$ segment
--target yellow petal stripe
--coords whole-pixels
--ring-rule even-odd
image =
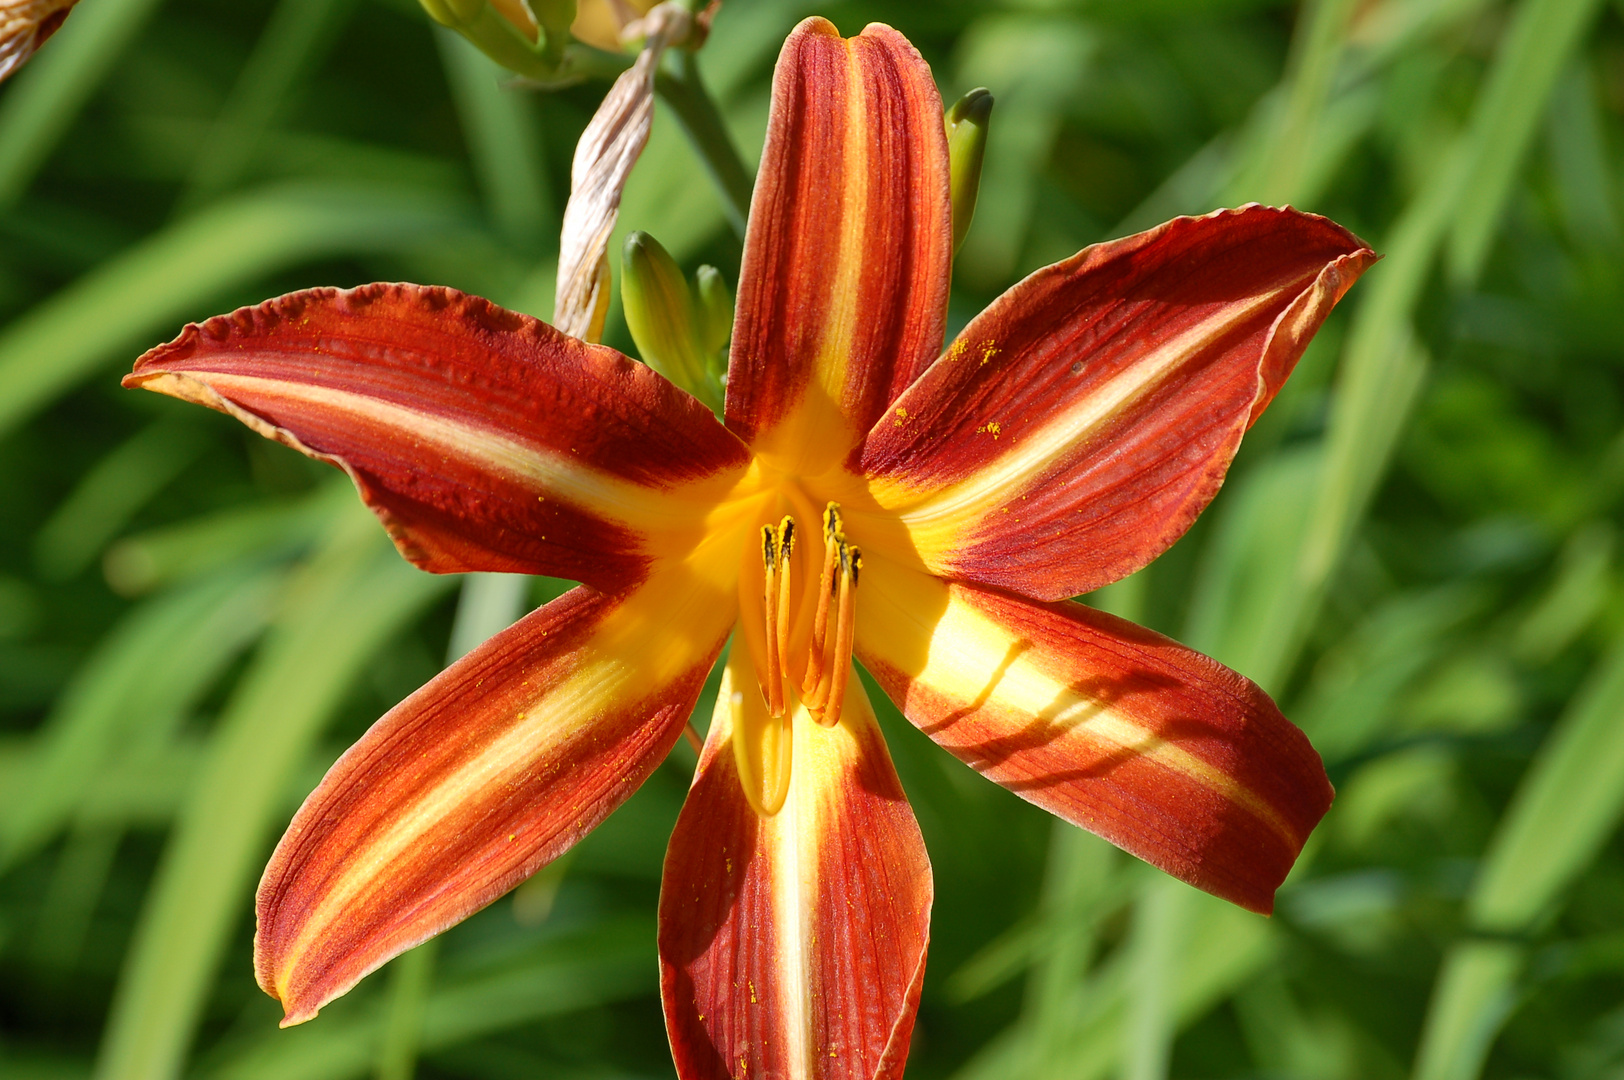
[[[1256,686],[1215,662],[1154,633],[1072,602],[1043,604],[964,584],[954,584],[877,560],[866,578],[857,654],[914,723],[950,752],[1018,794],[1201,887],[1256,910],[1265,910],[1310,830],[1329,805],[1331,792],[1317,754]]]
[[[794,749],[788,796],[778,813],[763,818],[745,800],[730,743],[739,735],[726,708],[718,708],[695,781],[668,850],[661,900],[660,939],[663,999],[679,1074],[687,1080],[777,1076],[785,1080],[893,1080],[901,1075],[923,973],[931,895],[929,864],[916,824],[898,783],[867,699],[854,677],[840,722],[824,728],[798,707],[792,722]],[[746,663],[733,673],[751,693],[757,684]]]
[[[875,24],[847,40],[824,18],[808,18],[787,39],[776,69],[767,137],[747,230],[730,361],[726,411],[727,425],[784,471],[811,476],[844,459],[887,405],[939,352],[944,332],[951,252],[949,169],[941,103],[928,67],[913,46],[893,29]]]
[[[858,457],[875,517],[893,513],[903,525],[888,554],[949,578],[978,581],[1039,599],[1062,599],[1092,590],[1142,567],[1180,536],[1215,494],[1245,431],[1274,395],[1335,303],[1374,257],[1355,237],[1324,219],[1287,210],[1251,207],[1172,222],[1144,234],[1102,244],[1027,277],[976,318],[871,430]],[[853,528],[862,507],[852,503]]]
[[[627,595],[609,597],[583,587],[548,605],[478,648],[387,714],[340,760],[298,813],[267,868],[259,893],[256,965],[262,986],[285,1005],[288,1023],[299,1023],[385,960],[482,907],[566,849],[636,789],[677,738],[736,613],[731,592],[684,567],[659,573]]]

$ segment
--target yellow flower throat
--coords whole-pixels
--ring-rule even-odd
[[[799,522],[810,518],[814,504],[793,484],[779,489],[794,512],[759,526],[759,543],[747,546],[739,579],[740,641],[759,688],[759,701],[747,700],[742,665],[736,664],[727,704],[741,781],[755,810],[766,815],[777,813],[788,793],[793,716],[802,708],[816,723],[830,728],[839,722],[846,700],[855,630],[856,592],[863,564],[861,550],[846,539],[840,506],[829,501],[821,514],[822,550],[807,542]]]
[[[853,644],[856,590],[862,564],[861,550],[846,541],[838,504],[828,503],[823,514],[824,554],[815,589],[796,591],[794,552],[797,534],[795,519],[787,514],[776,527],[764,524],[760,529],[763,572],[762,602],[765,656],[758,657],[757,672],[769,716],[782,718],[792,703],[786,697],[786,687],[798,684],[801,702],[816,721],[831,727],[841,715]],[[798,600],[803,612],[811,610],[810,637],[798,650],[792,615]]]

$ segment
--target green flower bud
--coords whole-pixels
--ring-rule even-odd
[[[665,249],[647,233],[633,232],[628,236],[623,250],[622,299],[628,327],[644,362],[718,412],[722,406],[721,382],[707,359],[707,351],[700,335],[704,317],[680,268]]]
[[[734,298],[721,274],[715,267],[704,265],[697,270],[697,287],[701,317],[700,340],[707,354],[720,354],[725,365],[726,352],[731,336],[734,313]]]
[[[454,29],[473,23],[486,7],[487,0],[420,0],[420,4],[431,17],[440,24]]]
[[[994,99],[986,88],[975,88],[947,109],[945,118],[950,158],[950,177],[953,241],[954,251],[961,245],[971,223],[977,199],[987,130]]]
[[[561,84],[572,80],[565,64],[565,48],[569,41],[569,27],[575,16],[575,0],[418,0],[433,20],[458,32],[496,62],[521,75],[550,84]]]

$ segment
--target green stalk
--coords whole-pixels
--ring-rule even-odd
[[[695,52],[681,47],[667,49],[665,59],[656,76],[655,90],[670,106],[721,197],[726,216],[738,236],[743,237],[754,183],[753,173],[738,152],[713,98],[703,84]],[[567,46],[559,63],[545,61],[523,47],[506,22],[486,9],[479,29],[435,18],[468,38],[497,63],[532,81],[534,87],[544,89],[567,85],[585,79],[615,79],[634,63],[634,55],[605,51],[575,41]],[[696,13],[703,5],[688,3]]]
[[[724,124],[719,110],[703,84],[694,53],[681,48],[669,50],[667,62],[656,78],[656,90],[672,109],[721,196],[725,212],[737,235],[743,238],[754,184],[753,175],[740,156]]]

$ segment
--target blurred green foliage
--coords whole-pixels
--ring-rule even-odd
[[[1216,655],[1269,688],[1323,752],[1340,795],[1267,921],[1188,890],[974,777],[887,710],[882,718],[937,869],[932,958],[909,1073],[920,1078],[1603,1078],[1624,1067],[1624,609],[1617,540],[1624,493],[1624,4],[1584,0],[946,0],[728,0],[699,62],[747,161],[759,155],[775,49],[797,19],[816,10],[852,34],[871,19],[891,22],[917,42],[949,101],[981,84],[997,96],[976,219],[958,256],[951,321],[959,325],[1023,272],[1179,213],[1258,199],[1330,214],[1387,255],[1342,306],[1243,448],[1226,490],[1192,533],[1156,565],[1094,598]],[[570,152],[604,85],[532,95],[406,0],[88,0],[0,98],[0,1058],[6,1080],[353,1077],[641,1079],[671,1075],[656,996],[653,919],[662,849],[694,763],[686,747],[570,858],[288,1033],[250,976],[251,889],[290,811],[346,743],[440,666],[453,630],[456,582],[411,572],[329,472],[210,413],[116,387],[131,358],[183,323],[296,287],[402,278],[453,285],[546,317]],[[740,249],[704,169],[663,111],[622,205],[620,231],[651,231],[687,269],[710,262],[732,283]],[[514,609],[511,584],[465,587],[457,639]],[[623,321],[611,315],[610,342],[631,349]]]

